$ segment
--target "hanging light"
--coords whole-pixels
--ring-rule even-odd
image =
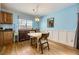
[[[40,22],[38,21],[40,20],[38,16],[36,16],[35,19],[36,22]]]
[[[35,21],[38,22],[39,22],[40,19],[38,15],[37,14],[39,6],[40,5],[37,5],[35,10],[34,8],[33,11],[36,16],[35,17]]]

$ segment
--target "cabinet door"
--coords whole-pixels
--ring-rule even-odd
[[[2,13],[0,11],[0,23],[2,23]]]
[[[3,45],[3,33],[4,32],[0,31],[0,47],[4,46]]]
[[[0,12],[0,24],[4,23],[3,18],[3,14],[4,13]]]
[[[10,44],[12,44],[13,38],[13,32],[11,31],[5,31],[4,34],[4,43],[5,45]]]
[[[12,23],[12,14],[10,13],[5,12],[4,17],[5,15],[5,23],[10,24]]]
[[[5,24],[12,24],[13,20],[12,19],[12,14],[7,12],[2,12],[0,13],[0,17],[2,17],[2,19],[0,21],[1,22]]]

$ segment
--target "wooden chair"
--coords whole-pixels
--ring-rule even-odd
[[[47,46],[49,51],[49,46],[48,39],[49,33],[44,33],[46,34],[42,34],[41,38],[39,40],[39,47],[41,50],[42,55],[43,53],[43,49],[47,48]],[[43,45],[47,44],[46,45],[46,46]]]

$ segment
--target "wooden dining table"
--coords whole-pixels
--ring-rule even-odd
[[[39,38],[43,35],[41,34],[45,34],[49,32],[35,32],[33,33],[29,33],[27,34],[31,37],[36,37],[37,38],[36,42],[37,40],[37,50],[39,53]]]
[[[36,37],[37,38],[36,42],[37,40],[37,51],[39,51],[39,38],[41,37],[42,33],[40,32],[37,32],[33,33],[29,33],[27,34],[31,37]]]

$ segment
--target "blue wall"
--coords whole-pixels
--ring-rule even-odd
[[[46,29],[59,30],[66,30],[75,31],[77,26],[77,8],[78,4],[75,4],[71,6],[59,11],[46,15],[48,16],[43,16],[40,23],[40,30],[43,31]],[[54,20],[55,24],[54,22],[54,27],[52,28],[47,28],[47,18],[51,18],[49,17],[54,17],[55,18]]]
[[[39,29],[39,22],[37,22],[33,20],[33,29]]]
[[[18,33],[18,27],[19,29],[18,25],[19,27],[19,23],[18,19],[19,19],[17,14],[14,13],[13,16],[13,26],[12,26],[14,31]]]

